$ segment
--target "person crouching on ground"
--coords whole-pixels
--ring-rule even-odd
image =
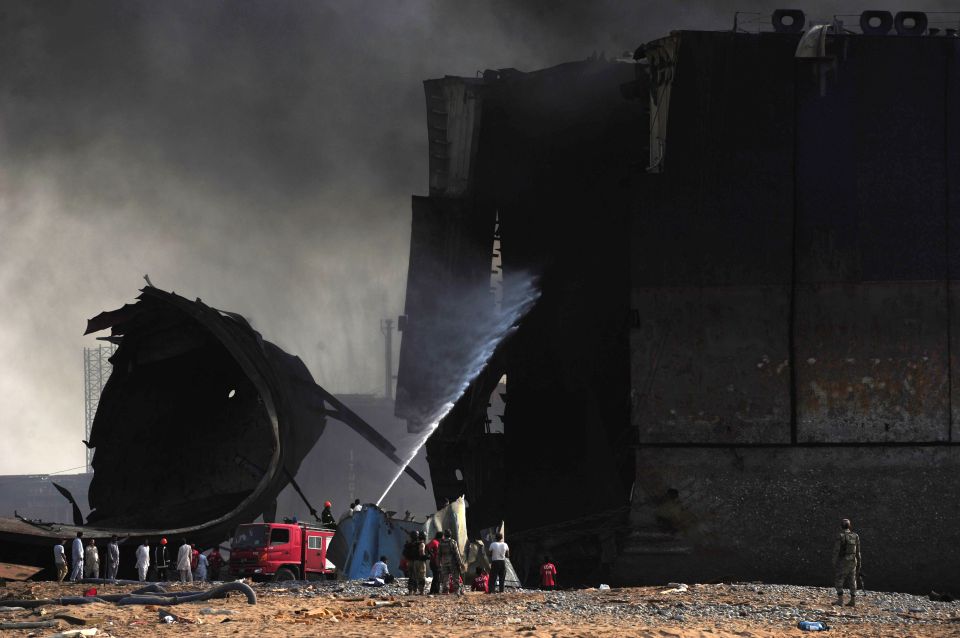
[[[393,583],[395,579],[394,576],[389,573],[386,556],[380,556],[379,561],[373,564],[370,575],[370,580],[377,581],[381,581],[385,584]]]
[[[472,591],[477,591],[487,593],[489,585],[489,576],[483,568],[478,566],[476,569],[476,573],[472,585]]]

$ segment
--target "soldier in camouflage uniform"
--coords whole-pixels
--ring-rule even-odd
[[[835,573],[835,586],[837,593],[837,605],[843,605],[843,589],[845,585],[849,587],[850,595],[850,600],[847,605],[853,607],[855,603],[855,594],[857,586],[857,576],[861,567],[861,556],[859,536],[851,530],[851,523],[849,519],[841,519],[841,531],[834,546],[833,555],[833,562]]]
[[[455,590],[459,596],[463,596],[462,574],[464,567],[457,541],[448,529],[443,531],[443,538],[440,543],[438,555],[440,564],[440,593],[451,593]]]

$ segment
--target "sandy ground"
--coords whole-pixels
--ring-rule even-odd
[[[291,586],[255,585],[259,603],[249,606],[243,596],[233,593],[224,599],[182,604],[167,608],[189,621],[163,625],[155,606],[117,606],[106,602],[67,607],[49,604],[40,610],[0,611],[0,622],[48,620],[60,612],[86,620],[86,627],[98,627],[98,636],[347,636],[391,636],[396,638],[454,636],[590,637],[648,636],[685,638],[697,636],[763,637],[811,634],[795,627],[798,619],[826,621],[833,636],[960,636],[960,603],[934,603],[923,597],[863,592],[856,608],[833,607],[831,589],[753,584],[691,585],[686,592],[665,592],[666,587],[552,592],[527,591],[493,595],[470,593],[464,596],[407,597],[400,588],[366,589],[350,583],[303,583]],[[81,595],[90,585],[43,583],[10,583],[0,591],[0,597],[41,599]],[[3,630],[0,636],[51,636],[59,630],[53,629]],[[97,585],[100,594],[130,592],[135,586]],[[81,628],[62,622],[59,631]],[[169,585],[170,592],[181,586]]]

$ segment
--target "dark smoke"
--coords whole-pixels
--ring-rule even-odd
[[[212,2],[180,1],[52,2],[25,0],[0,5],[0,210],[0,296],[5,311],[0,316],[0,417],[6,442],[0,451],[0,472],[53,471],[82,464],[83,389],[80,352],[85,318],[130,300],[144,273],[162,287],[249,315],[266,335],[302,357],[320,383],[335,392],[380,392],[382,374],[379,320],[402,311],[409,233],[409,195],[427,192],[423,78],[507,67],[531,70],[603,52],[610,58],[676,28],[729,29],[734,9],[770,11],[771,2],[470,1]],[[816,3],[811,18],[865,7]],[[947,3],[916,2],[908,8],[944,9]],[[894,2],[874,2],[869,8],[904,8]]]

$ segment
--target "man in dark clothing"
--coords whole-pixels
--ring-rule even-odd
[[[223,563],[223,559],[218,547],[214,547],[211,552],[208,558],[210,580],[217,581],[220,579],[220,571]]]
[[[326,528],[331,529],[336,529],[337,525],[336,519],[334,517],[331,510],[332,505],[330,501],[325,501],[324,508],[321,513],[321,525]]]
[[[167,572],[169,560],[167,552],[167,538],[161,538],[160,542],[154,550],[154,564],[156,571],[156,579],[159,581],[167,581]]]

